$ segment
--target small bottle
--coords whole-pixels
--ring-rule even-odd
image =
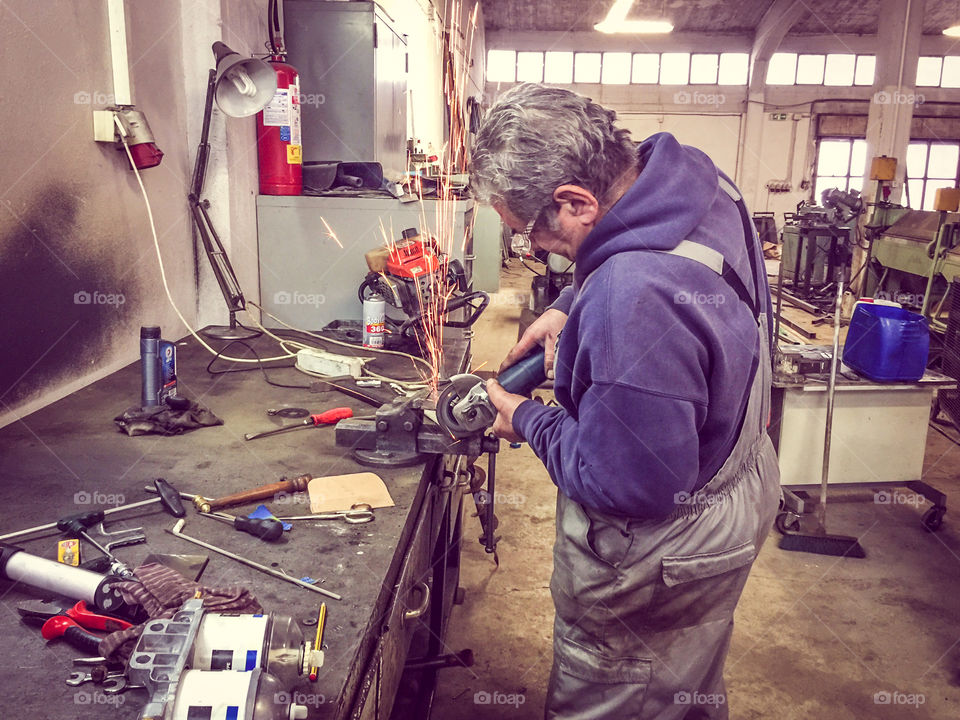
[[[140,333],[141,372],[142,383],[141,400],[141,407],[153,407],[160,404],[160,354],[159,350],[161,331],[159,326],[141,326]]]

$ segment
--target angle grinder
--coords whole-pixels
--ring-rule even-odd
[[[484,430],[493,424],[498,414],[488,395],[485,380],[473,374],[461,374],[451,377],[450,383],[441,393],[437,402],[437,419],[440,425],[455,437],[463,438]],[[507,392],[526,395],[546,380],[544,365],[544,348],[538,348],[504,371],[496,379]]]

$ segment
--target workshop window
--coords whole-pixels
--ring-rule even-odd
[[[670,52],[661,54],[660,65],[660,85],[685,85],[689,83],[690,53],[674,52]]]
[[[836,188],[843,190],[862,190],[863,177],[866,169],[866,156],[867,148],[865,139],[820,139],[818,147],[813,201],[819,204],[822,192],[827,189]]]
[[[747,83],[749,68],[749,53],[722,53],[719,57],[719,74],[718,81],[720,85],[744,85]]]
[[[837,86],[872,85],[875,71],[875,56],[846,54],[802,54],[781,52],[772,54],[768,64],[766,80],[767,85],[818,85]]]
[[[601,84],[629,84],[631,80],[631,53],[627,52],[604,52],[602,60],[602,65]]]
[[[538,83],[543,80],[544,68],[544,54],[541,52],[529,52],[523,51],[517,53],[517,71],[516,78],[518,82],[531,82]]]
[[[691,56],[690,75],[690,84],[717,84],[718,80],[719,62],[719,54],[714,54],[696,53]]]
[[[574,67],[574,83],[599,83],[601,78],[601,71],[602,57],[600,53],[576,53]]]
[[[571,84],[573,81],[573,75],[574,53],[567,51],[549,51],[545,53],[544,75],[545,73],[544,82],[554,84]]]
[[[906,163],[906,173],[907,177],[905,193],[902,203],[914,209],[932,210],[936,189],[946,187],[955,187],[958,182],[958,161],[960,161],[960,142],[913,141],[908,144]]]
[[[514,82],[516,79],[516,52],[511,50],[489,50],[487,58],[487,63],[486,72],[487,80],[491,82]]]
[[[960,87],[960,56],[948,56],[944,57],[930,56],[920,56],[918,60],[916,82],[917,87],[934,87],[955,88]]]
[[[660,55],[656,53],[635,53],[633,56],[632,79],[632,83],[653,84],[659,83],[660,59]]]

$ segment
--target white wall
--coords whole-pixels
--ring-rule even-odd
[[[0,79],[0,130],[4,138],[4,161],[0,166],[0,300],[4,310],[0,331],[0,425],[4,425],[137,359],[140,325],[161,325],[165,337],[179,338],[187,332],[170,307],[163,290],[143,199],[124,155],[111,145],[95,144],[92,134],[92,111],[113,103],[106,0],[43,2],[9,0],[0,5],[0,59],[8,70]],[[218,292],[206,293],[198,314],[198,274],[206,275],[206,260],[196,255],[186,199],[198,138],[207,70],[212,64],[211,42],[222,38],[242,52],[261,48],[265,30],[261,0],[222,0],[198,0],[155,2],[126,0],[127,30],[133,100],[146,115],[164,157],[161,166],[144,171],[172,295],[190,324],[226,319]],[[226,130],[219,114],[215,119],[214,143],[227,150],[214,153],[210,172],[215,178],[222,164],[230,164],[230,184],[211,183],[207,194],[227,230],[228,245],[239,254],[238,271],[246,287],[256,288],[255,172],[251,175],[252,118]],[[139,401],[139,388],[131,387],[128,399],[118,398],[118,411]],[[88,293],[91,303],[75,302],[75,293]]]

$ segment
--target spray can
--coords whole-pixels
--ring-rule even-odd
[[[177,394],[176,351],[174,343],[161,339],[161,329],[156,326],[142,326],[140,332],[141,370],[142,387],[141,392],[141,407],[151,407],[164,404],[166,398]]]
[[[141,407],[152,407],[160,404],[159,392],[160,388],[160,352],[159,348],[161,331],[158,326],[141,326],[140,333],[141,374],[142,383],[141,398]]]
[[[378,293],[364,299],[363,306],[363,343],[364,347],[380,348],[384,347],[385,317],[385,300]]]

